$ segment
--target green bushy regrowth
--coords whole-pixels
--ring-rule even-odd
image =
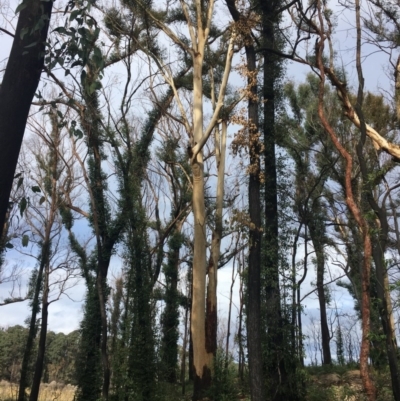
[[[321,386],[315,383],[311,383],[308,385],[308,389],[306,399],[308,401],[322,401],[320,400],[329,401],[336,401],[335,393],[333,388],[331,387]]]
[[[208,398],[213,401],[232,401],[238,399],[239,393],[239,388],[237,380],[237,369],[231,355],[229,355],[227,360],[224,350],[218,349],[214,361],[214,370],[212,383],[208,393]]]

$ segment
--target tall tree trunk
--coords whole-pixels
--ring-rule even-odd
[[[35,368],[31,390],[29,397],[29,401],[37,401],[38,399],[40,387],[43,371],[46,348],[47,328],[48,321],[49,291],[49,278],[50,270],[49,261],[48,259],[45,266],[44,277],[43,290],[42,301],[41,322],[41,326],[38,351],[35,366]]]
[[[378,236],[372,248],[372,255],[375,263],[377,284],[377,294],[380,301],[379,310],[383,331],[386,341],[386,348],[391,376],[392,386],[392,390],[395,401],[400,401],[400,375],[397,356],[397,347],[393,321],[393,314],[389,289],[389,285],[384,256],[387,244],[389,230],[386,211],[384,207],[380,207],[374,198],[369,178],[368,170],[363,151],[366,139],[366,124],[362,108],[364,95],[364,80],[361,62],[361,27],[360,4],[359,0],[356,0],[357,53],[356,58],[359,85],[358,89],[357,102],[355,109],[360,119],[360,126],[361,136],[356,148],[361,170],[364,190],[368,201],[371,208],[379,219]],[[399,96],[398,74],[399,60],[396,67],[396,73],[395,92],[397,113],[399,113]]]
[[[163,269],[166,282],[165,297],[165,307],[163,311],[161,319],[162,329],[162,336],[160,348],[160,352],[162,363],[162,367],[164,379],[170,383],[176,383],[177,379],[178,346],[179,332],[179,307],[178,300],[179,254],[183,241],[182,235],[180,233],[183,221],[179,221],[171,235],[169,242],[168,260],[166,265],[164,265]]]
[[[258,103],[256,99],[258,89],[255,81],[248,78],[248,84],[254,97],[249,98],[248,103],[248,115],[249,125],[254,128],[249,130],[250,143],[249,144],[250,161],[249,188],[248,188],[250,224],[249,237],[249,247],[247,293],[247,299],[246,312],[248,357],[251,401],[261,401],[265,400],[265,394],[261,326],[261,241],[262,223],[261,219],[260,168],[260,161],[261,151],[258,134],[259,130]],[[247,69],[250,74],[256,72],[256,54],[253,46],[246,46]]]
[[[244,283],[244,279],[242,275],[243,269],[244,264],[245,266],[244,257],[242,262],[239,257],[238,274],[240,279],[239,290],[239,296],[240,302],[238,314],[238,329],[237,334],[239,351],[238,352],[238,375],[242,385],[244,385],[245,356],[243,334],[243,311],[245,302],[243,292]]]
[[[215,129],[215,153],[218,173],[217,180],[216,208],[215,213],[215,225],[212,237],[210,261],[208,267],[208,278],[206,308],[206,349],[215,357],[217,350],[217,284],[218,264],[220,256],[220,251],[223,227],[222,219],[223,215],[224,182],[225,174],[226,139],[227,135],[227,121],[222,121],[222,127],[221,132],[218,126]]]
[[[185,395],[186,389],[186,357],[187,353],[188,333],[188,320],[190,307],[188,302],[185,306],[184,332],[184,334],[182,348],[181,372],[181,373],[180,377],[182,389],[182,395]]]
[[[50,247],[49,241],[47,239],[42,246],[42,252],[38,272],[36,279],[32,303],[32,309],[27,341],[22,362],[18,396],[18,401],[25,401],[25,391],[28,386],[28,380],[29,366],[34,340],[36,336],[36,317],[40,307],[39,298],[41,290],[44,270],[49,257]]]
[[[250,224],[249,235],[249,246],[246,311],[248,358],[249,367],[250,395],[252,401],[265,401],[265,392],[262,351],[261,328],[261,237],[262,229],[260,183],[260,164],[261,148],[259,138],[258,88],[256,75],[257,67],[256,53],[251,36],[247,34],[245,38],[246,44],[247,88],[250,93],[248,97],[248,118],[249,144],[248,142],[250,160],[249,177],[248,197]],[[238,11],[233,0],[226,0],[230,12],[235,22],[240,22],[243,18]]]
[[[203,398],[205,390],[208,389],[211,383],[211,374],[213,355],[212,351],[206,343],[205,318],[206,290],[206,249],[207,245],[206,236],[206,219],[204,193],[204,176],[203,153],[201,149],[191,163],[193,178],[193,183],[192,202],[194,221],[193,280],[192,306],[191,321],[191,331],[193,346],[194,368],[194,387],[193,400],[195,401]],[[197,52],[193,57],[193,136],[195,144],[200,143],[203,137],[203,86],[202,71],[204,56],[205,43],[201,33],[202,29],[198,26],[199,31],[198,36]],[[200,24],[203,24],[200,14],[198,20]]]
[[[328,326],[326,308],[326,301],[324,284],[325,258],[322,241],[323,239],[323,233],[317,226],[325,223],[316,221],[319,217],[314,215],[314,219],[310,221],[309,226],[310,236],[314,247],[317,263],[317,289],[320,312],[321,335],[323,360],[321,361],[325,365],[329,365],[332,363],[330,347],[330,334]]]
[[[228,316],[227,329],[226,341],[225,354],[225,369],[228,369],[229,357],[229,347],[231,332],[231,321],[232,311],[233,295],[233,291],[235,283],[235,269],[237,253],[234,256],[232,267],[232,271],[231,282],[229,300]],[[236,249],[237,249],[240,237],[240,234],[238,234],[238,240],[236,244]]]
[[[265,224],[265,293],[266,323],[267,327],[266,348],[267,356],[265,362],[267,366],[267,374],[269,378],[269,390],[272,394],[271,398],[275,401],[288,401],[292,396],[296,397],[296,391],[291,391],[288,384],[288,374],[283,352],[285,348],[282,317],[279,275],[278,213],[277,174],[275,147],[276,140],[275,123],[275,86],[280,73],[280,68],[277,58],[266,49],[275,49],[275,26],[276,14],[275,10],[276,4],[271,2],[263,2],[259,5],[262,12],[262,29],[263,45],[266,50],[263,51],[264,64],[263,73],[263,122],[264,144],[265,182],[265,204],[264,208]]]
[[[45,44],[47,36],[53,1],[24,0],[25,7],[20,12],[10,55],[0,88],[0,172],[0,230],[3,230],[6,215],[9,204],[9,198],[28,116],[33,97],[38,85],[44,63]],[[39,30],[34,28],[40,26]],[[39,25],[40,20],[43,24]]]
[[[397,124],[400,125],[400,55],[397,60],[396,66],[395,69],[395,96],[396,108],[397,120]]]

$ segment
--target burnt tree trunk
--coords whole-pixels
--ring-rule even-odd
[[[250,224],[249,237],[248,273],[247,286],[247,297],[246,312],[248,357],[251,401],[265,401],[265,392],[262,351],[261,322],[261,244],[262,237],[261,202],[260,162],[261,150],[259,138],[259,119],[257,93],[257,80],[253,78],[257,68],[256,53],[251,36],[247,34],[245,47],[247,70],[247,82],[248,90],[251,94],[248,98],[248,118],[250,166],[249,173],[249,184],[248,191]],[[233,0],[225,0],[235,23],[245,19],[239,13]]]
[[[324,222],[317,221],[318,217],[316,217],[310,221],[309,226],[310,236],[314,247],[317,264],[317,289],[320,312],[321,333],[322,345],[322,351],[323,357],[322,364],[326,365],[330,365],[332,362],[330,348],[330,334],[327,321],[326,302],[324,283],[325,259],[323,248],[323,243],[321,242],[323,234],[318,226]]]
[[[53,1],[25,0],[26,7],[21,10],[19,17],[12,47],[0,89],[0,221],[0,227],[3,229],[16,167],[31,103],[39,82],[44,62],[45,40],[46,42]],[[35,29],[39,20],[43,20],[43,26],[39,29]]]

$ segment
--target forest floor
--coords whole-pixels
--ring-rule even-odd
[[[334,366],[331,372],[322,369],[310,370],[309,374],[311,378],[307,387],[307,401],[366,401],[366,397],[363,393],[363,388],[359,370],[355,369],[349,370],[345,368],[336,370]],[[372,376],[378,392],[378,396],[377,401],[392,401],[393,397],[391,389],[390,374],[386,371],[372,371]]]
[[[362,389],[362,383],[360,377],[360,371],[356,369],[340,368],[334,366],[328,369],[319,367],[310,368],[306,368],[308,378],[306,386],[306,401],[366,401]],[[75,387],[71,385],[64,385],[53,382],[48,384],[44,383],[40,387],[39,401],[73,401],[75,392]],[[374,381],[378,390],[378,397],[377,401],[392,401],[393,398],[390,386],[390,376],[389,372],[373,372]],[[2,380],[0,383],[0,401],[13,401],[17,399],[18,385]],[[189,384],[185,395],[181,395],[181,386],[172,386],[165,390],[164,395],[168,393],[167,400],[182,401],[186,401],[191,399],[190,395],[192,390]],[[250,398],[239,391],[232,390],[229,401],[246,401]],[[224,401],[229,399],[223,397]],[[232,395],[236,393],[237,397]]]
[[[39,401],[73,401],[75,392],[75,387],[71,385],[61,385],[54,382],[48,384],[44,383],[40,386]],[[0,383],[0,401],[13,401],[17,399],[18,389],[18,385],[10,383],[6,381],[2,380]]]

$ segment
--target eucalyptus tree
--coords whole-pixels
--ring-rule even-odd
[[[169,9],[166,16],[152,8],[152,4],[137,0],[130,5],[139,9],[157,29],[163,32],[166,36],[185,56],[190,62],[192,70],[191,77],[192,81],[191,86],[193,100],[192,119],[188,117],[183,101],[174,83],[174,74],[171,68],[162,57],[154,52],[141,46],[141,50],[145,52],[150,56],[157,67],[166,83],[171,87],[180,112],[180,118],[188,136],[188,154],[193,176],[192,203],[194,222],[193,289],[192,299],[191,330],[193,343],[195,376],[194,381],[194,400],[203,397],[204,389],[210,385],[212,368],[213,352],[206,338],[205,324],[206,318],[206,252],[207,242],[205,206],[204,197],[204,176],[203,149],[213,131],[220,116],[224,101],[234,48],[235,31],[233,28],[225,32],[219,32],[213,24],[214,10],[214,1],[180,2],[180,7]],[[221,75],[219,89],[215,108],[210,121],[204,130],[204,118],[203,109],[205,89],[203,78],[203,72],[210,50],[214,32],[217,38],[225,39],[220,41],[219,58],[225,66]],[[184,39],[166,24],[173,21],[184,21],[187,26],[189,37]],[[212,313],[216,314],[216,304],[210,306]]]

